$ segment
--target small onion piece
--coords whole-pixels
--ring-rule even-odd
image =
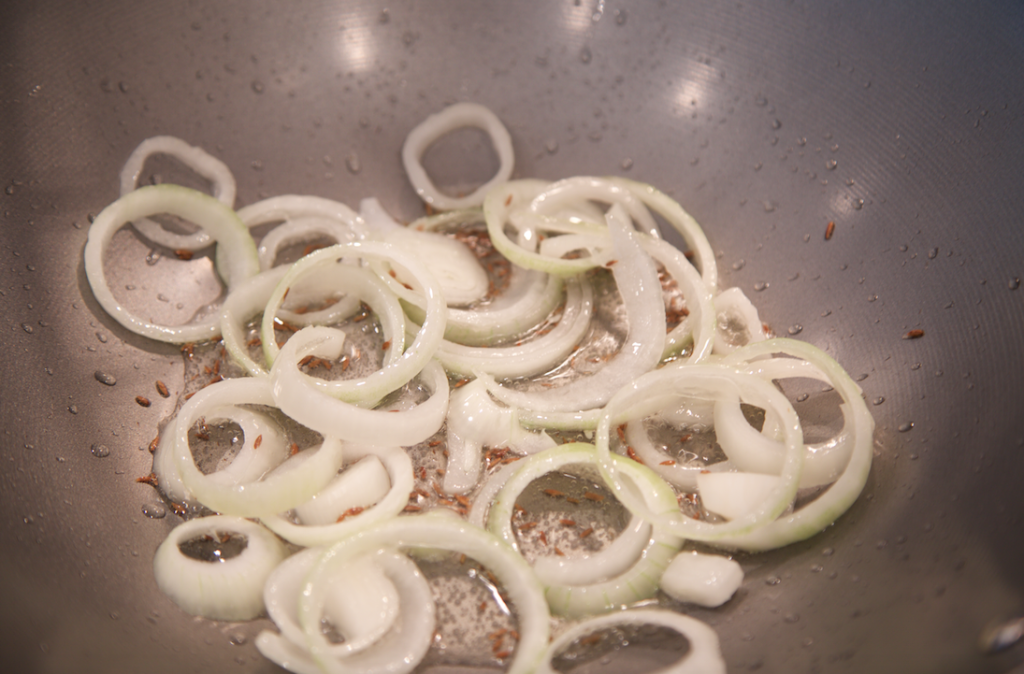
[[[329,656],[330,645],[321,631],[320,617],[324,614],[325,598],[319,590],[328,582],[335,569],[340,568],[349,559],[384,546],[395,546],[401,548],[431,548],[463,553],[487,568],[503,586],[516,611],[520,639],[507,669],[507,674],[527,674],[533,671],[545,653],[548,642],[550,614],[543,597],[541,586],[528,563],[509,546],[487,532],[457,518],[439,513],[398,517],[380,523],[376,528],[361,531],[337,542],[322,555],[307,579],[300,598],[299,617],[310,653],[326,674],[338,674],[351,671],[343,663]]]
[[[659,609],[631,609],[601,616],[587,620],[569,629],[552,642],[543,660],[536,669],[536,674],[560,674],[553,668],[552,661],[556,655],[575,642],[596,632],[616,626],[629,625],[656,625],[671,628],[686,638],[689,643],[689,650],[681,660],[669,666],[654,670],[650,674],[725,674],[726,666],[721,654],[718,637],[708,625],[693,618],[669,610]]]
[[[660,586],[663,591],[677,601],[691,603],[707,607],[717,607],[729,600],[742,583],[744,576],[742,569],[736,561],[717,555],[704,554],[693,551],[679,553],[668,566],[662,576]]]
[[[267,577],[287,555],[284,545],[270,532],[258,524],[238,517],[222,516],[211,516],[184,522],[173,529],[157,550],[154,560],[154,570],[157,586],[187,613],[216,620],[235,621],[250,620],[260,615],[264,609],[263,590]],[[179,546],[195,538],[208,535],[216,538],[222,534],[240,534],[248,540],[246,546],[237,556],[213,561],[205,561],[186,556]]]
[[[236,194],[236,182],[230,170],[225,164],[202,149],[173,136],[155,136],[142,141],[130,155],[120,174],[120,195],[124,196],[138,188],[139,179],[146,160],[152,155],[161,154],[172,156],[212,183],[213,197],[229,209],[233,208]],[[148,217],[140,217],[133,220],[133,225],[141,234],[154,243],[175,250],[196,251],[214,243],[210,233],[202,230],[189,234],[179,234],[169,231]]]
[[[294,508],[297,518],[305,525],[327,525],[340,522],[351,509],[362,510],[373,505],[385,497],[391,489],[391,484],[387,470],[377,455],[369,454],[339,473],[330,483],[308,501]]]
[[[125,223],[141,217],[161,213],[168,213],[196,222],[228,251],[224,266],[217,266],[230,291],[259,271],[255,245],[248,231],[233,211],[212,197],[197,191],[174,185],[160,185],[139,188],[127,194],[103,209],[95,219],[90,229],[84,253],[86,274],[96,299],[112,318],[133,332],[155,340],[173,343],[198,342],[216,338],[220,327],[219,313],[213,313],[194,323],[175,327],[161,326],[131,314],[113,295],[107,282],[103,267],[103,256],[114,235]]]
[[[208,475],[204,475],[195,464],[188,438],[189,430],[197,420],[212,410],[228,405],[254,405],[275,406],[269,383],[264,378],[224,379],[199,391],[181,408],[172,426],[175,462],[183,484],[199,502],[221,513],[245,517],[259,517],[287,510],[305,502],[326,485],[342,464],[342,444],[337,438],[327,437],[315,452],[300,462],[287,461],[262,480],[228,486]]]
[[[403,146],[402,155],[403,164],[411,184],[423,201],[440,210],[460,209],[480,205],[489,191],[494,187],[509,180],[514,166],[514,156],[511,138],[507,130],[495,114],[483,106],[471,103],[458,103],[428,117],[410,132]],[[485,131],[490,137],[500,163],[497,173],[487,182],[466,196],[457,198],[448,196],[440,192],[431,180],[422,164],[422,157],[431,144],[450,132],[463,127],[476,127]]]

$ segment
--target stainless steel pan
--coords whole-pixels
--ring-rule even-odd
[[[118,2],[7,3],[0,26],[0,300],[3,305],[0,506],[0,669],[13,672],[271,672],[251,643],[261,625],[224,625],[185,617],[154,585],[150,559],[176,518],[149,519],[142,513],[153,492],[133,479],[149,471],[148,443],[173,403],[152,394],[155,378],[180,387],[184,368],[176,350],[129,335],[101,312],[84,281],[81,258],[90,216],[117,197],[117,172],[138,141],[155,134],[177,135],[222,157],[239,178],[238,206],[279,193],[317,193],[353,204],[371,194],[404,218],[421,212],[398,159],[402,138],[421,118],[456,100],[474,100],[495,109],[514,136],[518,177],[621,173],[667,189],[703,223],[723,269],[723,285],[743,287],[778,334],[792,333],[829,351],[860,381],[878,423],[876,462],[863,497],[835,526],[803,544],[743,559],[748,575],[740,594],[724,609],[692,612],[717,628],[731,672],[1004,672],[1024,662],[1024,646],[985,656],[976,645],[987,624],[1024,613],[1024,414],[1022,408],[1024,277],[1024,7],[1019,3],[753,2],[308,2]],[[480,140],[468,136],[432,160],[450,183],[465,178],[449,159]],[[467,171],[494,168],[485,152]],[[97,381],[96,371],[116,377],[115,387]],[[154,399],[149,409],[134,404],[136,394]],[[901,339],[916,328],[924,338]]]

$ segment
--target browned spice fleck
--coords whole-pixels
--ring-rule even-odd
[[[558,490],[552,489],[545,489],[544,492],[547,495],[553,497],[563,497],[564,493]]]
[[[563,518],[558,521],[563,525],[566,526],[576,526],[576,522],[574,520],[566,518]]]
[[[906,333],[903,337],[903,339],[916,339],[920,338],[924,336],[924,330],[920,329],[915,329]]]
[[[410,504],[406,506],[405,505],[404,511],[409,512],[417,512],[422,510],[421,506]]]
[[[826,241],[831,239],[833,235],[835,228],[835,221],[828,221],[824,237]]]
[[[147,484],[155,488],[158,487],[158,479],[155,473],[151,472],[151,473],[143,477],[136,478],[136,483],[142,483]]]
[[[159,435],[153,439],[149,445],[148,449],[151,454],[155,452],[158,447],[160,439]]]
[[[253,444],[253,449],[257,449],[261,446],[263,439],[263,437],[261,433],[260,435],[258,435]]]
[[[151,405],[151,401],[147,397],[141,396],[136,396],[135,400],[140,406],[144,407],[148,407]]]
[[[181,260],[186,261],[191,260],[193,256],[193,252],[189,250],[185,249],[179,249],[175,251],[175,255]]]
[[[593,527],[589,527],[580,533],[580,539],[585,538],[591,534],[592,534],[594,530]]]
[[[165,398],[169,397],[170,393],[166,385],[162,381],[158,380],[155,383],[155,385],[157,390],[160,395]]]
[[[599,494],[594,493],[589,491],[584,493],[584,498],[592,501],[599,502],[603,501],[605,497]]]

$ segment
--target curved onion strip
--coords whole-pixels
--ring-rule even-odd
[[[137,188],[141,172],[148,157],[155,154],[162,154],[175,157],[193,171],[212,182],[213,197],[229,209],[233,208],[236,194],[236,182],[229,168],[218,159],[210,155],[201,148],[193,146],[178,138],[169,136],[156,136],[142,141],[128,158],[120,174],[120,195],[124,196]],[[189,234],[180,234],[169,231],[156,222],[146,217],[134,219],[132,224],[141,234],[154,243],[175,250],[195,251],[213,244],[211,234],[202,230]]]
[[[195,222],[228,250],[225,266],[219,268],[230,291],[258,271],[255,245],[247,230],[232,210],[211,197],[200,192],[175,185],[141,187],[127,194],[103,209],[95,219],[90,229],[84,253],[86,274],[96,299],[112,318],[133,332],[152,339],[173,343],[197,342],[212,339],[218,335],[220,313],[213,313],[202,318],[199,322],[176,327],[160,326],[132,314],[116,300],[108,285],[103,268],[103,255],[114,235],[125,223],[148,215],[167,213]]]
[[[663,571],[682,544],[682,540],[663,529],[649,527],[641,519],[640,526],[634,520],[629,527],[639,529],[638,533],[624,533],[626,540],[618,545],[612,544],[584,559],[570,560],[569,565],[578,567],[582,574],[572,582],[546,582],[545,595],[552,610],[561,615],[576,617],[590,613],[612,610],[622,605],[649,598],[655,594]],[[504,485],[488,514],[488,528],[514,548],[518,546],[511,522],[516,499],[531,482],[545,474],[573,464],[597,464],[597,457],[594,446],[582,443],[572,443],[543,452],[519,462],[520,467]],[[612,457],[623,475],[629,476],[631,493],[644,500],[648,509],[659,516],[678,511],[675,495],[669,486],[650,470],[628,459],[616,455]],[[549,568],[546,576],[564,576],[570,569]]]
[[[264,311],[262,330],[262,344],[267,362],[274,363],[280,351],[274,333],[274,316],[288,291],[290,286],[322,265],[329,265],[344,259],[360,258],[397,263],[412,275],[426,299],[426,317],[416,337],[403,351],[404,329],[391,336],[388,351],[402,354],[392,360],[387,360],[383,368],[360,379],[329,381],[310,379],[312,386],[334,397],[352,402],[374,403],[390,392],[406,384],[427,365],[443,338],[447,309],[437,281],[415,257],[389,244],[377,242],[360,242],[334,246],[311,253],[294,264],[273,293]],[[387,294],[379,291],[377,306],[371,304],[378,313],[385,306]]]
[[[539,229],[546,229],[544,222],[556,219],[560,210],[573,207],[577,202],[596,201],[621,205],[638,226],[639,230],[654,238],[660,238],[660,231],[650,212],[642,201],[629,189],[603,178],[586,176],[577,176],[557,181],[550,185],[540,194],[536,196],[524,212],[541,220],[534,226]],[[604,217],[592,223],[599,226],[603,224]]]
[[[719,354],[727,354],[744,345],[764,340],[767,336],[756,309],[741,289],[734,287],[720,292],[715,298],[715,307],[717,314],[717,328],[714,338],[714,353]]]
[[[332,645],[331,651],[334,656],[346,656],[363,650],[381,638],[395,623],[402,608],[395,584],[374,561],[381,553],[360,556],[346,564],[343,573],[335,574],[327,588],[328,600],[325,604],[325,617],[344,638],[344,642]],[[305,578],[323,551],[323,548],[307,548],[284,560],[268,577],[264,587],[263,598],[267,613],[284,638],[304,650],[305,638],[298,621],[298,596]],[[360,606],[352,606],[352,602],[359,602]]]
[[[806,343],[788,339],[773,339],[744,347],[726,357],[725,363],[738,363],[752,360],[747,367],[755,371],[759,364],[758,358],[779,353],[803,359],[820,369],[829,379],[832,385],[842,398],[853,422],[853,449],[843,472],[827,491],[810,503],[792,513],[751,532],[723,538],[718,541],[720,545],[750,550],[772,549],[808,538],[819,532],[848,510],[859,495],[866,483],[871,464],[874,421],[861,395],[860,389],[839,364],[818,348]]]
[[[403,164],[411,184],[423,201],[440,210],[460,209],[480,205],[488,192],[494,187],[508,181],[514,168],[514,155],[510,134],[495,114],[484,106],[470,103],[458,103],[428,117],[411,131],[405,141],[402,151]],[[422,156],[431,144],[450,132],[463,127],[477,127],[485,131],[490,137],[500,163],[499,169],[490,180],[465,197],[455,198],[441,193],[432,182],[421,162]]]
[[[577,379],[565,385],[535,392],[521,392],[498,386],[489,389],[496,398],[514,407],[551,412],[573,412],[602,406],[622,387],[657,365],[664,350],[665,338],[665,316],[661,286],[652,260],[641,248],[638,235],[631,229],[626,215],[617,203],[608,213],[608,224],[618,262],[612,269],[624,306],[629,326],[628,333],[619,351],[594,375]]]
[[[333,524],[305,526],[293,523],[278,515],[263,516],[261,520],[265,526],[289,542],[307,547],[331,544],[350,534],[373,525],[401,512],[408,502],[410,493],[415,486],[412,462],[407,453],[399,447],[364,447],[357,445],[346,445],[346,453],[350,459],[372,454],[379,458],[387,471],[391,486],[387,494],[374,505],[366,508],[360,513]]]
[[[210,516],[185,522],[175,527],[157,549],[154,561],[154,572],[157,584],[176,604],[188,613],[216,620],[237,621],[253,619],[263,612],[263,587],[268,576],[287,554],[283,544],[271,533],[256,523],[238,517],[222,516]],[[180,549],[180,545],[194,538],[205,536],[217,537],[221,534],[241,534],[247,538],[246,547],[236,556],[213,562],[203,561],[186,556]]]
[[[439,513],[431,513],[424,515],[396,517],[381,523],[372,530],[365,530],[339,541],[326,551],[308,577],[301,596],[299,615],[310,652],[317,663],[329,674],[346,671],[338,662],[327,657],[329,645],[320,630],[320,617],[323,613],[324,599],[318,589],[327,581],[334,569],[359,554],[389,545],[401,548],[424,547],[463,553],[472,558],[493,573],[503,587],[515,608],[520,637],[518,645],[506,671],[510,674],[526,674],[533,671],[545,651],[548,642],[550,617],[540,584],[527,562],[510,547],[492,535],[459,519]]]
[[[799,420],[787,398],[768,381],[728,366],[703,364],[682,366],[670,366],[647,373],[620,391],[606,406],[597,430],[596,445],[602,474],[610,487],[629,510],[667,528],[676,535],[693,540],[712,541],[748,533],[773,521],[792,503],[800,476],[804,451]],[[624,487],[618,478],[619,469],[612,459],[609,444],[610,427],[614,421],[639,419],[661,408],[679,404],[679,399],[694,398],[716,399],[737,390],[751,403],[774,411],[780,419],[786,450],[779,483],[762,504],[744,517],[722,524],[697,521],[676,512],[667,517],[652,513],[643,501]]]
[[[543,334],[539,334],[514,345],[493,347],[480,347],[466,346],[446,340],[441,343],[435,356],[448,371],[467,376],[474,376],[479,372],[502,378],[527,377],[547,372],[564,360],[579,343],[589,329],[594,310],[593,287],[585,277],[567,279],[565,306],[557,324]]]
[[[268,416],[252,410],[235,406],[229,406],[216,409],[205,417],[207,424],[213,425],[228,421],[235,423],[241,428],[243,435],[243,445],[227,465],[210,474],[210,479],[226,485],[236,485],[257,480],[286,460],[289,455],[285,432],[279,425]]]
[[[259,517],[290,509],[308,500],[329,482],[342,464],[342,444],[337,438],[327,437],[313,455],[292,468],[288,460],[263,480],[234,485],[225,485],[199,471],[194,461],[188,438],[189,430],[196,421],[210,410],[227,405],[248,404],[274,406],[274,401],[267,379],[257,378],[221,380],[197,392],[179,411],[172,430],[175,462],[183,483],[199,502],[219,512],[244,517]]]
[[[265,270],[273,267],[278,251],[281,247],[323,236],[334,239],[338,243],[346,243],[366,238],[368,230],[362,218],[345,204],[324,198],[304,195],[282,195],[263,200],[240,209],[237,214],[249,229],[275,221],[283,221],[261,240],[258,250],[261,266]]]
[[[429,271],[438,281],[447,304],[451,307],[466,306],[485,298],[489,290],[489,280],[486,272],[475,255],[464,243],[438,233],[402,228],[386,235],[385,241],[402,249],[421,260]],[[395,281],[405,286],[402,273],[397,273]],[[381,273],[381,263],[371,263],[377,272]],[[382,275],[389,275],[385,270]]]
[[[718,637],[708,625],[693,618],[666,609],[631,609],[589,619],[569,629],[552,642],[543,660],[536,670],[536,674],[560,674],[553,667],[551,661],[560,652],[573,643],[593,633],[612,627],[624,625],[655,625],[669,627],[686,638],[689,643],[689,649],[681,660],[669,666],[653,670],[650,674],[725,674],[726,666],[721,654]]]
[[[385,549],[372,555],[399,593],[399,603],[402,608],[398,621],[392,629],[373,645],[357,653],[340,657],[330,657],[330,671],[366,674],[407,674],[416,668],[429,649],[435,630],[435,607],[429,585],[415,564],[404,555]],[[307,650],[272,632],[264,631],[257,637],[256,646],[266,657],[297,673],[322,672]]]
[[[641,239],[644,248],[651,257],[662,265],[670,276],[679,284],[690,313],[683,321],[669,332],[666,338],[665,356],[676,353],[688,343],[692,343],[693,347],[692,351],[685,361],[691,364],[702,362],[711,354],[716,332],[716,313],[711,292],[697,271],[676,247],[663,240],[645,237]]]
[[[708,291],[713,295],[717,292],[718,284],[717,265],[713,251],[701,227],[691,215],[682,208],[680,204],[662,192],[650,185],[619,177],[610,177],[608,181],[630,190],[652,210],[663,218],[676,229],[694,255],[696,262]]]
[[[626,527],[609,545],[597,552],[581,557],[544,556],[534,560],[534,569],[541,581],[547,586],[559,585],[582,586],[603,582],[623,573],[638,559],[651,541],[652,526],[641,518],[634,515]]]
[[[308,501],[294,508],[296,518],[304,525],[327,525],[336,523],[347,517],[351,511],[360,512],[376,503],[385,497],[391,489],[391,485],[387,470],[377,456],[372,454],[364,457],[341,472],[325,487]]]
[[[705,464],[699,461],[695,461],[685,464],[677,463],[673,457],[655,447],[644,427],[642,420],[634,420],[626,424],[626,440],[629,446],[633,448],[644,464],[650,467],[669,483],[688,491],[695,491],[697,486],[697,475],[704,471],[716,472],[733,469],[733,464],[727,460],[713,464]],[[673,463],[664,463],[668,461]]]
[[[419,375],[432,394],[427,400],[409,410],[369,409],[332,397],[317,382],[324,381],[311,378],[298,370],[298,364],[306,355],[323,354],[334,344],[336,348],[331,353],[336,355],[343,333],[327,328],[309,327],[299,331],[286,344],[270,373],[270,381],[276,403],[283,412],[300,423],[324,435],[336,435],[348,441],[368,444],[413,445],[424,440],[440,428],[447,412],[449,389],[447,377],[442,367],[435,361],[430,361]]]
[[[470,523],[480,528],[486,528],[489,510],[497,495],[512,476],[519,470],[520,466],[517,462],[504,465],[496,471],[488,476],[482,487],[473,500],[467,518]]]

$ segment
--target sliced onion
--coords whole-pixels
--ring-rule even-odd
[[[465,244],[440,234],[406,228],[386,234],[386,241],[421,259],[429,271],[440,283],[441,291],[449,306],[465,306],[484,299],[489,289],[489,280],[485,271],[477,258]],[[399,272],[395,275],[399,284],[411,279],[405,279],[403,274]]]
[[[220,467],[208,476],[211,480],[227,485],[239,485],[258,480],[284,462],[289,457],[289,446],[285,432],[278,424],[269,417],[253,410],[236,406],[230,406],[217,409],[205,417],[207,424],[215,425],[225,422],[234,422],[241,428],[243,435],[243,445],[226,466]]]
[[[458,103],[429,116],[409,133],[403,146],[402,155],[403,164],[412,186],[423,201],[440,210],[448,210],[479,206],[492,188],[507,181],[511,176],[514,164],[514,157],[511,138],[507,130],[494,113],[480,105],[469,103]],[[461,127],[478,127],[489,135],[500,162],[499,170],[489,181],[466,196],[458,198],[447,196],[439,191],[428,176],[420,160],[429,146],[445,135]]]
[[[717,607],[729,600],[742,583],[744,576],[743,570],[736,561],[717,555],[702,554],[693,551],[679,553],[668,566],[661,579],[661,589],[675,600],[707,607]]]
[[[288,510],[308,500],[329,482],[342,464],[342,444],[337,438],[327,437],[311,457],[293,468],[286,462],[263,480],[231,485],[226,485],[214,478],[200,472],[194,461],[188,438],[189,430],[200,417],[219,407],[244,404],[274,406],[274,400],[267,379],[247,378],[222,380],[199,391],[181,408],[173,425],[174,454],[177,468],[184,485],[200,503],[221,513],[246,517],[258,517]]]
[[[330,645],[320,631],[320,619],[326,602],[320,588],[324,587],[335,570],[357,555],[385,546],[434,548],[466,554],[488,569],[504,588],[515,609],[518,622],[519,642],[506,671],[510,674],[526,674],[533,671],[545,653],[549,636],[549,614],[540,585],[527,562],[510,547],[492,535],[459,519],[439,513],[430,513],[423,515],[396,517],[381,523],[375,528],[362,531],[339,541],[326,551],[307,578],[300,599],[299,616],[311,655],[327,674],[351,671],[343,663],[329,657]]]
[[[552,642],[543,660],[536,670],[536,674],[560,674],[553,668],[552,659],[571,644],[598,631],[621,625],[657,625],[671,628],[686,638],[690,646],[683,658],[675,664],[655,670],[650,674],[725,674],[726,666],[721,654],[717,635],[708,625],[695,619],[669,610],[657,609],[631,609],[589,619],[569,629]]]
[[[407,453],[400,447],[371,447],[351,444],[346,446],[346,455],[353,460],[370,455],[376,456],[382,463],[388,474],[390,489],[387,494],[373,505],[365,508],[362,512],[335,523],[323,525],[304,525],[296,524],[278,515],[268,515],[261,518],[263,524],[289,542],[307,547],[331,544],[346,536],[385,520],[401,512],[408,502],[409,495],[415,485],[412,462]]]
[[[139,178],[147,158],[157,153],[172,156],[212,183],[213,197],[229,209],[233,209],[236,193],[236,182],[229,168],[222,162],[198,147],[192,146],[179,138],[168,136],[156,136],[144,140],[130,155],[120,174],[120,193],[122,197],[138,188]],[[175,250],[196,251],[213,243],[210,233],[200,230],[191,234],[179,234],[169,231],[156,222],[146,217],[141,217],[134,220],[132,224],[137,230],[153,243]]]
[[[247,230],[232,210],[211,197],[200,192],[175,185],[160,185],[140,188],[125,195],[101,211],[91,226],[84,253],[86,274],[97,301],[119,323],[133,332],[155,340],[173,343],[195,342],[213,339],[219,332],[219,313],[212,313],[191,324],[172,327],[158,325],[132,314],[116,300],[108,285],[103,267],[103,256],[114,235],[126,222],[157,213],[168,213],[197,223],[229,251],[225,266],[218,268],[230,290],[258,272],[258,262],[254,243]]]
[[[154,560],[154,570],[157,586],[187,613],[216,620],[237,621],[254,619],[264,611],[263,588],[268,576],[287,554],[283,544],[271,533],[256,523],[237,517],[211,516],[184,522],[173,529],[157,550]],[[217,537],[223,534],[237,534],[247,537],[246,547],[237,556],[214,562],[203,561],[186,556],[180,549],[180,545],[194,538],[205,536]]]
[[[628,445],[632,447],[642,462],[671,484],[688,491],[695,491],[697,486],[697,478],[701,473],[726,471],[735,468],[728,460],[712,464],[706,464],[698,460],[687,463],[679,463],[671,456],[653,445],[642,421],[635,420],[626,424],[625,434]]]
[[[377,455],[369,454],[340,473],[325,487],[305,503],[295,508],[295,513],[299,521],[305,525],[327,525],[336,523],[352,509],[362,510],[375,504],[385,497],[391,489],[391,484],[387,470]]]
[[[713,302],[711,293],[703,279],[697,271],[676,247],[663,240],[644,237],[642,241],[644,248],[657,262],[661,263],[671,277],[680,285],[690,313],[683,321],[669,332],[666,338],[665,357],[675,354],[688,344],[692,344],[692,351],[684,362],[692,364],[702,362],[711,354],[716,332],[716,306]]]
[[[720,293],[715,299],[715,307],[717,311],[717,331],[714,337],[714,351],[718,354],[727,354],[744,345],[764,340],[767,336],[756,309],[740,288],[731,288]]]

